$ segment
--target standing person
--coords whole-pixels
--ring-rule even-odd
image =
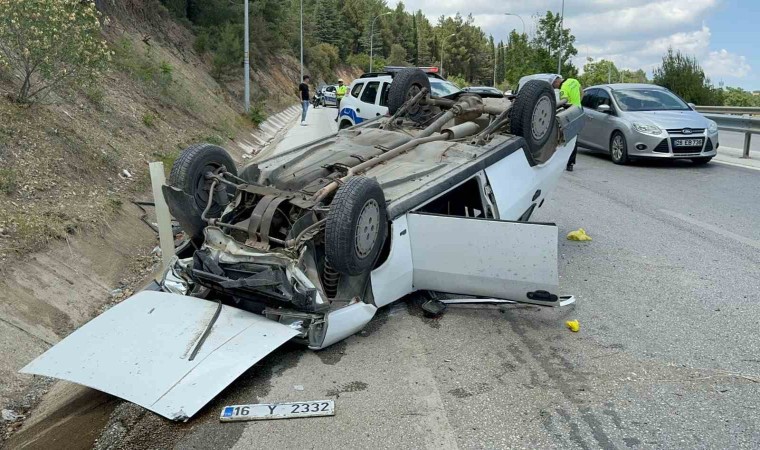
[[[552,84],[554,88],[560,90],[560,99],[567,99],[568,103],[576,106],[581,107],[581,86],[578,80],[573,78],[565,79],[558,75]],[[577,139],[576,141],[576,145],[568,161],[566,168],[567,171],[572,171],[576,161],[577,147]]]
[[[347,87],[344,83],[343,79],[338,78],[338,85],[336,88],[336,106],[338,110],[338,115],[335,120],[337,121],[340,115],[340,105],[342,98],[346,95],[347,91]]]
[[[309,87],[310,77],[307,75],[303,75],[303,82],[298,86],[299,92],[299,97],[301,101],[302,107],[302,117],[301,126],[306,126],[306,116],[308,109],[310,101]]]

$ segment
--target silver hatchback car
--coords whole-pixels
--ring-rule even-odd
[[[707,164],[717,153],[718,143],[718,128],[715,122],[706,118],[668,89],[653,84],[608,84],[589,87],[584,90],[582,104],[588,119],[578,138],[579,146],[609,153],[614,163],[623,165],[633,158],[669,158],[690,159],[696,164]]]

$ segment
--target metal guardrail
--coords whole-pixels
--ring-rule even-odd
[[[720,130],[744,133],[745,137],[744,142],[742,158],[750,158],[750,147],[753,134],[760,134],[760,117],[753,117],[753,115],[760,115],[760,107],[738,107],[716,106],[696,106],[697,111],[702,112],[704,116],[716,122]]]
[[[756,115],[760,115],[760,107],[745,107],[723,106],[696,106],[697,111],[705,113],[732,114],[741,114]]]

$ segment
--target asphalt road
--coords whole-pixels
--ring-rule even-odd
[[[546,309],[523,305],[504,307],[451,307],[440,320],[424,319],[415,296],[382,310],[364,331],[326,350],[315,352],[287,345],[253,367],[187,424],[172,424],[125,402],[114,414],[115,424],[129,424],[130,431],[117,442],[125,448],[381,448],[582,448],[760,448],[760,286],[760,173],[726,165],[657,162],[618,167],[605,158],[580,152],[575,172],[564,174],[557,188],[533,219],[557,222],[561,236],[582,226],[594,240],[583,244],[560,239],[561,289],[578,297],[576,306],[565,309]],[[336,399],[335,417],[220,424],[218,417],[225,404]],[[293,128],[306,140],[329,130],[335,109],[310,111],[309,126]],[[567,319],[579,319],[581,331],[573,334],[563,324]]]

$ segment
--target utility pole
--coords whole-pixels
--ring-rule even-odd
[[[244,0],[244,76],[245,82],[244,97],[244,109],[245,113],[248,113],[250,109],[250,73],[249,50],[249,0]]]
[[[301,0],[300,3],[300,73],[301,77],[299,83],[303,81],[304,73],[304,53],[303,30],[303,0]]]
[[[493,81],[493,86],[496,87],[497,63],[498,55],[497,46],[494,40],[494,62]]]
[[[564,16],[564,5],[566,1],[562,0],[562,6],[560,19],[559,34],[558,62],[558,68],[557,73],[561,75],[562,51],[563,26]]]

